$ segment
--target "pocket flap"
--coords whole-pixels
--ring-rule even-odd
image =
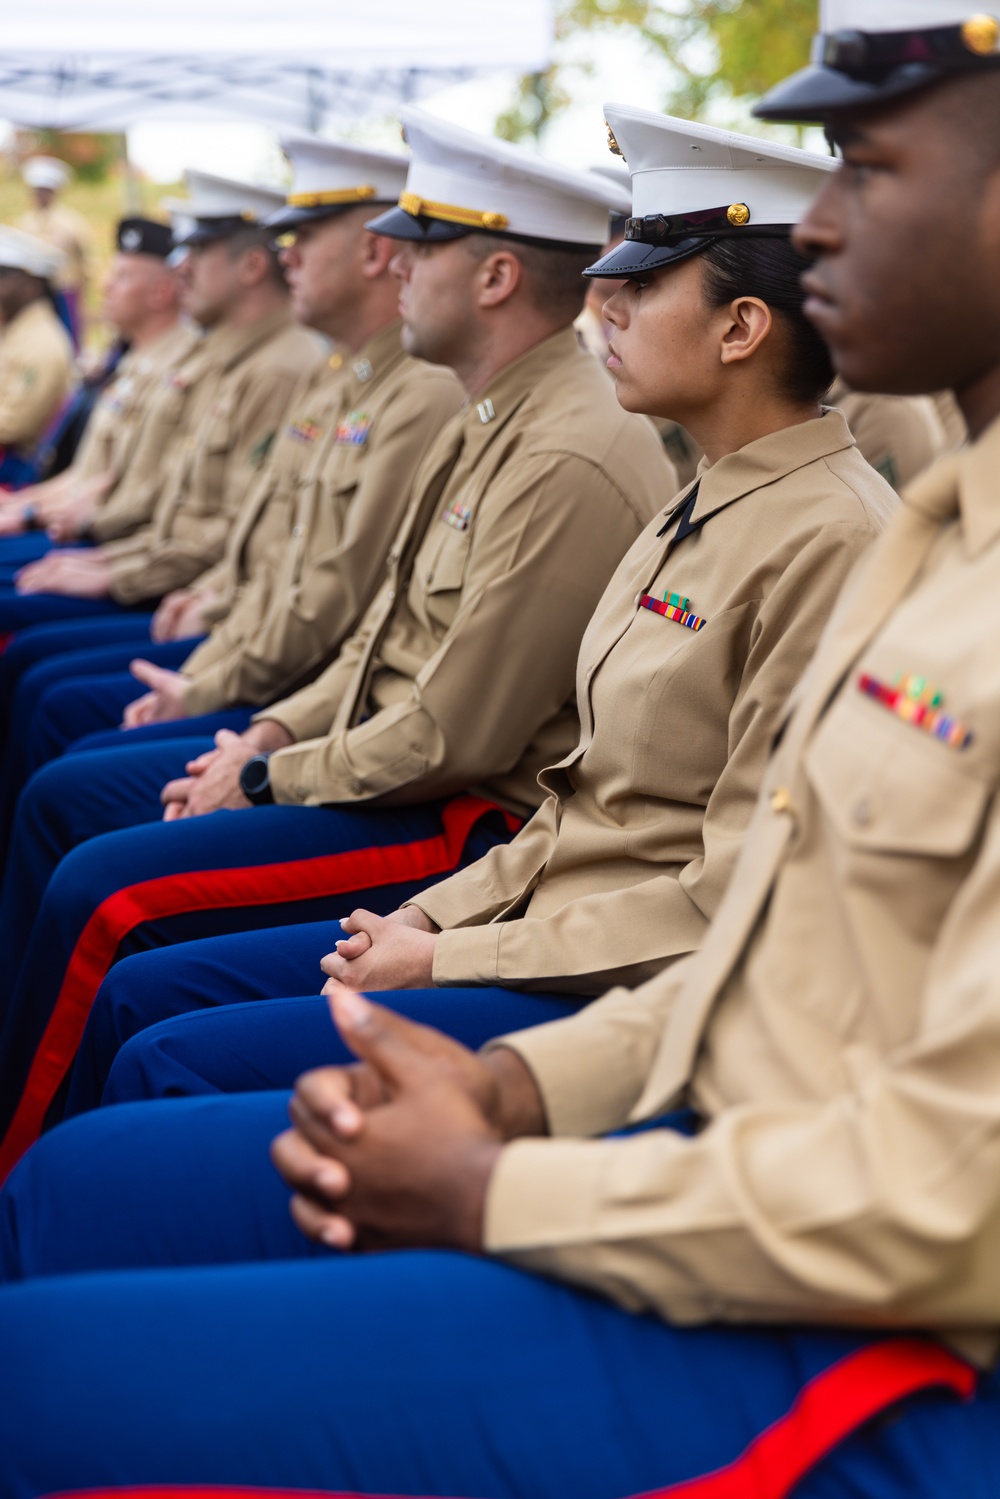
[[[847,843],[874,851],[951,856],[962,854],[975,839],[992,795],[991,788],[964,769],[960,752],[930,737],[857,693],[853,681],[826,715],[804,758],[808,777],[837,832]]]

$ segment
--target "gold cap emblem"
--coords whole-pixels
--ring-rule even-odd
[[[610,152],[624,159],[623,153],[620,148],[610,125],[605,121],[607,131],[608,147]]]
[[[730,206],[727,210],[726,216],[730,224],[734,226],[742,226],[746,224],[750,221],[751,215],[748,206],[742,203],[737,203]]]
[[[961,27],[961,34],[964,45],[976,55],[985,56],[997,52],[1000,45],[1000,22],[992,15],[978,14],[969,18]]]
[[[492,231],[501,231],[506,228],[508,221],[505,215],[494,212],[484,212],[481,216],[483,228]]]

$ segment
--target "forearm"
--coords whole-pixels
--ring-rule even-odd
[[[630,886],[568,900],[559,910],[543,918],[525,917],[444,931],[435,948],[433,977],[436,985],[493,984],[588,995],[602,994],[614,983],[636,985],[654,977],[668,964],[697,949],[707,928],[706,917],[681,889],[676,874],[663,874]],[[428,902],[428,914],[434,917],[433,900]]]
[[[176,589],[188,586],[221,554],[223,539],[221,532],[215,535],[209,533],[199,545],[174,542],[139,551],[132,557],[120,557],[114,562],[111,592],[117,603],[130,604],[163,597]]]

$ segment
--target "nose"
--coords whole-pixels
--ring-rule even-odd
[[[411,249],[403,242],[391,258],[389,265],[390,273],[402,282],[408,282],[411,274],[413,257]]]
[[[842,246],[843,238],[835,205],[837,178],[833,177],[826,185],[807,211],[803,219],[792,230],[792,241],[794,248],[801,254],[811,259],[836,253]]]
[[[615,282],[613,292],[602,305],[601,314],[604,320],[618,328],[624,328],[628,322],[626,299],[623,294],[628,282]]]

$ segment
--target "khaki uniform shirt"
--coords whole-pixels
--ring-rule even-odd
[[[621,411],[609,378],[564,329],[507,367],[443,432],[422,466],[407,520],[389,555],[387,577],[358,630],[335,662],[313,685],[261,715],[284,724],[299,743],[271,755],[271,782],[277,801],[306,804],[376,800],[403,805],[475,786],[520,813],[538,806],[537,773],[566,754],[579,733],[573,694],[574,666],[584,628],[619,560],[674,488],[674,474],[648,424]]]
[[[105,547],[112,565],[111,596],[124,605],[157,598],[187,584],[219,560],[239,510],[251,490],[283,414],[302,375],[317,367],[323,355],[317,339],[293,321],[284,309],[246,328],[219,327],[204,339],[183,376],[193,384],[183,429],[171,446],[152,521],[135,534]]]
[[[555,1136],[594,1136],[658,1114],[687,1097],[708,1123],[693,1140],[658,1131],[619,1141],[526,1140],[506,1148],[490,1185],[486,1231],[489,1248],[536,1270],[588,1285],[627,1306],[649,1308],[672,1320],[837,1322],[939,1329],[979,1358],[995,1351],[1000,1312],[1000,687],[995,623],[1000,595],[999,421],[973,446],[953,456],[911,488],[890,527],[854,573],[793,704],[729,889],[700,951],[637,991],[614,991],[570,1021],[506,1039],[538,1078]]]
[[[92,234],[87,220],[73,208],[58,202],[53,202],[44,208],[33,206],[18,218],[15,226],[59,250],[65,258],[64,265],[55,282],[61,290],[81,289],[86,281],[92,241]]]
[[[831,389],[828,401],[842,411],[863,456],[895,489],[900,490],[955,445],[949,437],[933,397],[904,397],[866,394],[853,391],[839,378]]]
[[[130,350],[122,358],[113,377],[96,402],[71,467],[73,477],[82,482],[104,475],[112,475],[117,483],[125,472],[137,445],[153,399],[167,373],[186,357],[199,337],[189,326],[178,324],[141,349]]]
[[[699,945],[723,894],[754,806],[779,714],[815,648],[846,575],[889,518],[897,497],[861,458],[839,411],[762,438],[703,471],[688,522],[688,492],[654,520],[618,568],[584,636],[576,673],[582,737],[571,755],[539,778],[550,795],[514,841],[415,898],[414,902],[444,930],[435,945],[434,978],[438,984],[476,982],[599,994],[611,982],[640,982]],[[656,614],[640,601],[674,594],[686,601],[687,627],[679,605],[671,615]]]
[[[22,309],[4,329],[0,338],[0,444],[31,448],[38,442],[69,392],[73,370],[73,354],[70,338],[47,298],[42,297]]]
[[[452,372],[406,356],[400,342],[400,323],[393,322],[353,356],[334,355],[331,367],[295,402],[274,451],[256,503],[242,519],[229,555],[232,579],[241,584],[234,606],[182,668],[189,680],[184,701],[191,715],[236,703],[264,704],[306,682],[333,658],[366,609],[384,573],[386,555],[404,517],[414,472],[440,430],[462,405],[462,388]]]
[[[152,384],[143,410],[137,411],[136,438],[119,481],[101,501],[86,534],[89,539],[103,544],[128,537],[150,524],[164,481],[164,476],[190,413],[196,392],[202,381],[214,379],[219,346],[213,336],[191,327],[188,334],[189,341],[179,349],[175,363],[167,363]]]

